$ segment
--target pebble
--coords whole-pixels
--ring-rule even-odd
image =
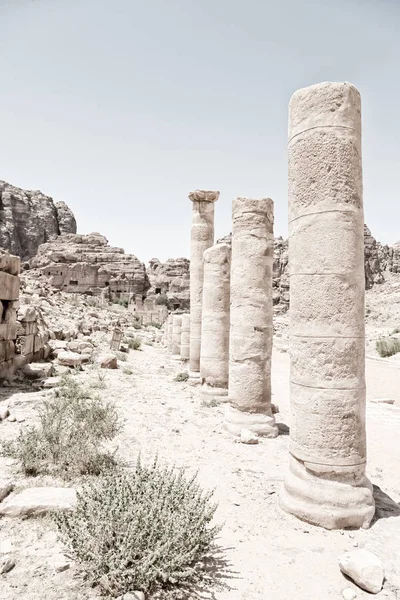
[[[4,574],[9,572],[15,567],[16,561],[13,559],[6,559],[0,562],[0,574]]]
[[[358,597],[357,596],[356,592],[351,588],[347,588],[343,590],[342,593],[344,600],[353,600]]]

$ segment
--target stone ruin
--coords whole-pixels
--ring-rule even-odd
[[[30,261],[29,266],[37,275],[41,274],[48,279],[53,287],[67,292],[80,293],[98,296],[105,295],[108,300],[128,303],[138,294],[144,297],[151,286],[144,266],[134,255],[126,254],[123,249],[109,246],[106,238],[98,233],[93,233],[88,235],[70,234],[62,235],[54,240],[41,245],[36,256]]]
[[[271,397],[272,311],[285,289],[284,305],[290,300],[290,378],[292,421],[290,432],[290,462],[280,497],[281,508],[303,520],[328,529],[369,527],[375,511],[372,486],[366,476],[365,385],[365,288],[383,282],[382,263],[388,271],[397,268],[398,247],[390,252],[376,242],[364,224],[362,188],[360,95],[355,87],[347,83],[324,83],[297,91],[290,101],[289,136],[289,245],[281,238],[273,239],[273,202],[269,199],[238,198],[232,203],[233,234],[214,243],[214,204],[220,193],[197,190],[189,195],[193,205],[190,281],[191,298],[189,339],[189,315],[169,315],[164,328],[164,345],[177,357],[189,359],[191,384],[200,384],[203,392],[220,398],[228,393],[224,427],[234,436],[253,444],[259,436],[275,438],[278,434]],[[290,284],[289,288],[288,258],[290,254]]]
[[[188,310],[190,305],[190,274],[189,276],[190,261],[186,258],[169,259],[163,264],[156,258],[150,260],[148,270],[148,275],[151,287],[148,292],[149,296],[154,295],[159,301],[163,301],[170,310]]]
[[[20,258],[6,253],[0,253],[0,306],[1,312],[0,335],[0,379],[10,379],[19,368],[29,363],[47,358],[50,352],[48,344],[49,336],[46,326],[39,312],[33,307],[20,303]]]

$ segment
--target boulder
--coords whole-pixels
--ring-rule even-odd
[[[0,480],[0,502],[2,502],[11,492],[13,488],[13,484],[10,480],[6,480],[2,479],[4,480]]]
[[[346,554],[339,558],[339,566],[342,572],[354,581],[358,586],[367,591],[376,594],[381,591],[384,579],[384,570],[381,560],[374,554],[364,549],[357,549]]]
[[[81,365],[83,361],[83,356],[77,353],[68,351],[60,351],[57,357],[59,364],[63,366],[75,367]]]
[[[118,367],[118,362],[116,357],[112,354],[108,354],[106,355],[101,355],[98,360],[99,363],[101,368],[108,369],[117,369]]]
[[[72,488],[44,487],[37,488],[27,488],[18,493],[8,496],[4,501],[0,503],[0,515],[4,516],[15,517],[38,515],[50,512],[70,510],[76,506],[76,490]]]
[[[25,376],[30,379],[42,379],[50,377],[52,375],[54,368],[51,363],[31,363],[24,366],[22,370]]]

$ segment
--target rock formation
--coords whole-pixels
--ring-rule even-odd
[[[48,278],[52,286],[64,291],[99,295],[106,287],[109,291],[109,298],[114,301],[119,300],[127,302],[136,294],[145,295],[150,286],[145,267],[134,255],[126,254],[123,249],[109,246],[106,238],[98,233],[93,233],[88,235],[68,234],[60,236],[55,239],[40,246],[37,255],[30,262],[30,267]]]
[[[375,512],[372,486],[366,476],[365,385],[364,233],[361,154],[361,102],[358,90],[349,83],[322,83],[297,91],[292,97],[289,110],[289,209],[290,295],[290,386],[292,421],[290,429],[290,463],[280,497],[283,508],[301,519],[329,529],[352,527],[368,527]]]
[[[160,297],[164,297],[169,309],[174,310],[178,309],[188,310],[190,305],[190,277],[189,273],[190,261],[186,258],[168,259],[166,263],[162,263],[156,258],[149,261],[148,275],[151,287],[148,291],[149,295],[154,294]]]
[[[26,261],[36,255],[39,245],[54,239],[62,233],[76,233],[76,221],[71,211],[64,202],[54,203],[53,199],[43,194],[39,191],[30,191],[21,189],[0,180],[0,248],[20,257],[22,261]]]
[[[257,435],[268,437],[276,437],[278,432],[272,412],[271,399],[271,360],[273,329],[272,320],[273,225],[273,203],[271,199],[236,198],[233,203],[232,212],[233,228],[232,243],[230,305],[229,387],[228,392],[229,405],[225,418],[225,428],[235,436],[241,436],[242,430],[248,430]]]

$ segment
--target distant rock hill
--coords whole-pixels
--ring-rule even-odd
[[[39,191],[30,191],[21,189],[0,180],[0,248],[20,257],[22,261],[27,261],[36,255],[40,244],[47,242],[64,233],[76,233],[77,227],[75,218],[72,212],[64,202],[55,203],[51,197],[45,195]]]
[[[99,234],[76,235],[77,227],[74,215],[65,202],[54,202],[52,198],[38,191],[23,190],[0,180],[0,248],[16,255],[39,275],[49,277],[53,286],[62,290],[98,294],[107,287],[112,299],[126,301],[134,295],[162,295],[170,308],[189,309],[189,260],[185,258],[170,259],[164,264],[157,259],[151,260],[148,269],[135,255],[125,254],[123,249],[110,247],[105,237]],[[383,245],[376,241],[367,226],[364,227],[365,263],[366,290],[385,281],[385,272],[400,273],[400,242],[392,246]],[[274,241],[273,300],[276,312],[286,312],[289,302],[289,283],[288,240],[278,236]],[[232,236],[228,235],[217,242],[229,242]]]

